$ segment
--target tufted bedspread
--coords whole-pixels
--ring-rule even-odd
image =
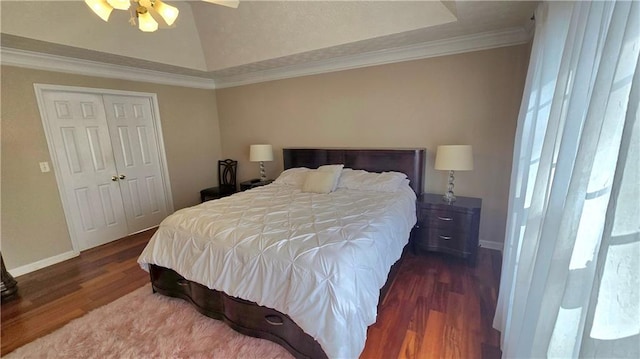
[[[149,263],[173,269],[187,279],[228,294],[286,313],[308,334],[317,340],[329,358],[357,358],[364,348],[367,327],[375,322],[380,289],[384,284],[391,266],[399,259],[416,219],[414,192],[407,186],[394,193],[340,189],[329,194],[303,193],[291,186],[274,183],[217,200],[180,210],[165,219],[137,261],[147,270]]]

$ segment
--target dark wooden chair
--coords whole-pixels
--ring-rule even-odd
[[[237,192],[236,173],[237,175],[237,161],[228,159],[218,161],[218,180],[219,186],[204,189],[200,191],[201,202],[222,198]]]

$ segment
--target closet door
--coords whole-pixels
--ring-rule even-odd
[[[45,114],[49,128],[48,135],[56,154],[58,176],[62,177],[61,195],[67,210],[71,212],[66,214],[68,224],[75,233],[79,250],[91,248],[125,236],[129,233],[124,213],[118,178],[104,109],[102,95],[56,91],[42,91]]]
[[[154,127],[152,106],[149,97],[103,95],[107,121],[118,175],[124,208],[130,233],[134,233],[158,225],[167,215],[166,200],[163,186],[156,133]]]

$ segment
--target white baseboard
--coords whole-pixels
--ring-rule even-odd
[[[504,244],[501,242],[488,241],[484,240],[479,240],[480,247],[486,248],[494,250],[503,251]]]
[[[70,251],[32,263],[11,269],[8,270],[13,277],[17,277],[57,263],[79,256],[80,253],[75,251]]]

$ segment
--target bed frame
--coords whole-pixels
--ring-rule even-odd
[[[287,315],[266,307],[210,289],[198,283],[187,280],[173,270],[154,265],[149,265],[153,291],[164,295],[181,298],[189,302],[200,312],[209,317],[223,321],[233,329],[243,334],[272,341],[282,346],[297,358],[323,358],[327,357],[317,341],[307,334]],[[411,186],[418,195],[422,192],[424,180],[425,149],[333,149],[289,148],[283,149],[284,169],[295,167],[317,168],[319,165],[344,163],[347,168],[368,170],[372,172],[397,171],[407,174]],[[390,287],[402,260],[402,258],[392,266],[386,283],[381,289],[379,306]]]

